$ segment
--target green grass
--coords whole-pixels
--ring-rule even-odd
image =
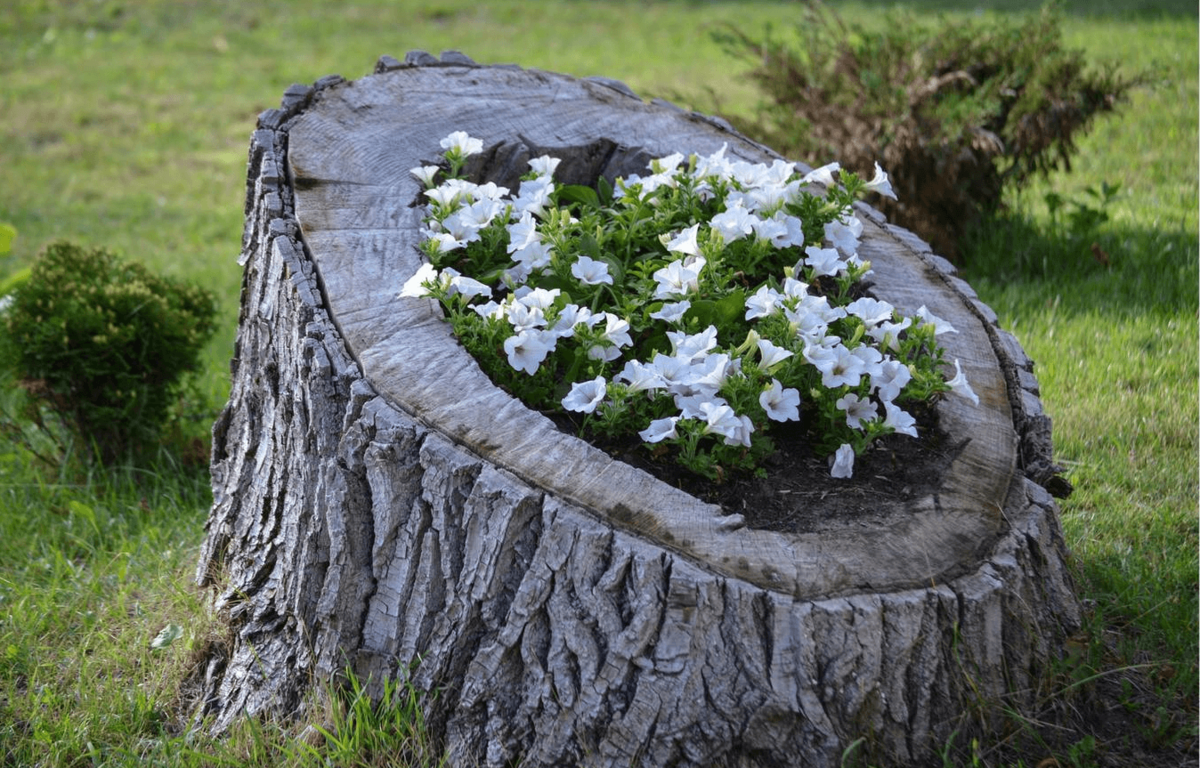
[[[0,13],[0,216],[20,232],[13,253],[0,259],[0,279],[28,264],[43,244],[58,237],[108,247],[218,291],[223,327],[207,352],[200,411],[211,417],[224,401],[238,306],[240,241],[248,138],[258,112],[276,105],[286,86],[337,72],[351,78],[368,73],[378,55],[459,48],[479,60],[621,79],[641,94],[706,103],[712,93],[727,110],[749,110],[757,97],[707,32],[712,26],[733,21],[751,33],[796,11],[788,2],[505,2],[483,5],[463,0],[339,3],[313,0],[246,2],[5,2]],[[1167,748],[1195,739],[1197,672],[1197,379],[1197,11],[1194,2],[1066,3],[1066,41],[1131,72],[1151,71],[1156,82],[1081,142],[1073,170],[1008,196],[1009,212],[980,231],[964,252],[964,275],[1036,360],[1044,405],[1054,420],[1057,452],[1077,490],[1060,505],[1081,593],[1092,608],[1083,676],[1129,667],[1143,670],[1166,714],[1132,697],[1125,706],[1146,708],[1144,723]],[[63,468],[38,466],[14,434],[3,434],[0,446],[0,765],[251,764],[320,764],[289,725],[248,723],[223,743],[180,735],[179,689],[197,652],[221,636],[190,581],[209,500],[204,473],[163,457],[156,467],[100,473],[73,461]],[[407,710],[371,712],[352,698],[329,714],[337,736],[315,753],[346,766],[378,724]],[[1121,184],[1106,221],[1093,228],[1052,221],[1044,201],[1049,191],[1081,202],[1100,183]],[[975,12],[972,4],[927,0],[905,6],[920,14]],[[1082,734],[1055,752],[1065,765],[1072,753],[1090,765]],[[162,650],[149,647],[159,631],[175,623],[184,635]],[[885,3],[838,5],[851,18],[866,20]],[[368,748],[378,754],[401,754],[413,744],[401,740]],[[983,744],[983,765],[1007,764]],[[1035,8],[1035,3],[1010,0],[1004,10]],[[1108,267],[1095,260],[1093,242],[1108,256]],[[1114,734],[1096,734],[1098,755]]]

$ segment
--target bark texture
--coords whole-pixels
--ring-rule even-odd
[[[453,339],[433,304],[395,298],[419,263],[420,188],[407,169],[435,160],[439,139],[458,129],[483,139],[486,150],[475,172],[512,187],[528,158],[547,152],[563,158],[557,177],[570,183],[641,171],[648,159],[680,149],[708,153],[727,143],[729,155],[760,163],[776,156],[717,121],[637,98],[619,83],[475,64],[460,54],[412,54],[403,62],[382,58],[374,74],[351,83],[336,76],[289,89],[280,108],[263,113],[251,142],[242,261],[245,271],[231,398],[214,430],[214,501],[198,571],[230,629],[231,643],[207,661],[200,714],[218,731],[245,714],[297,712],[314,684],[349,668],[374,682],[401,674],[439,695],[426,701],[428,723],[457,765],[832,766],[860,736],[879,760],[919,761],[958,727],[989,727],[1002,707],[1029,707],[1039,677],[1079,619],[1053,499],[1039,483],[1053,476],[1046,420],[1029,359],[946,261],[866,207],[862,257],[873,261],[881,297],[910,313],[923,303],[961,331],[950,343],[982,401],[979,409],[951,397],[940,406],[940,423],[966,444],[935,494],[917,500],[882,502],[877,523],[789,534],[760,531],[568,436],[494,387]]]

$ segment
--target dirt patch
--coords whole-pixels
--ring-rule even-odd
[[[703,501],[721,506],[727,514],[742,514],[751,528],[791,533],[809,533],[884,523],[895,514],[910,514],[906,503],[937,493],[948,469],[967,441],[953,442],[937,425],[935,410],[928,409],[918,417],[919,439],[895,434],[881,439],[855,461],[854,476],[848,479],[831,478],[829,461],[813,452],[809,433],[796,424],[772,425],[772,436],[777,448],[764,465],[765,478],[746,472],[731,473],[721,482],[714,482],[682,468],[669,457],[653,458],[638,442],[596,444],[611,455]],[[559,428],[569,434],[578,434],[576,426],[567,419],[558,418]]]

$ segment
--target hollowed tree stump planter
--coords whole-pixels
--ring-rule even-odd
[[[294,714],[315,685],[350,667],[364,681],[403,676],[424,691],[427,723],[457,765],[835,766],[852,741],[896,763],[921,759],[956,729],[989,728],[1001,707],[1027,708],[1040,675],[1079,621],[1054,502],[1043,486],[1052,478],[1048,419],[1041,413],[1031,361],[947,263],[864,205],[861,256],[874,264],[875,294],[910,314],[923,304],[960,331],[944,337],[949,359],[960,359],[981,405],[953,396],[938,404],[940,426],[960,449],[929,495],[881,500],[871,514],[791,534],[760,530],[568,435],[494,386],[453,338],[435,303],[396,297],[417,266],[422,188],[408,169],[437,160],[439,139],[458,129],[484,140],[483,177],[513,188],[528,159],[547,152],[563,159],[555,178],[567,184],[641,172],[648,159],[679,151],[709,154],[727,143],[729,156],[762,163],[778,157],[717,121],[639,99],[619,84],[507,67],[480,67],[459,54],[411,54],[405,62],[382,58],[374,74],[351,83],[335,76],[287,92],[281,109],[264,112],[251,143],[241,313],[230,401],[214,430],[213,503],[198,575],[213,588],[232,641],[208,660],[201,713],[217,731],[246,714]]]

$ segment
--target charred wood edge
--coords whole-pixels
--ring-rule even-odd
[[[1049,634],[1058,634],[1078,623],[1078,607],[1060,556],[1064,549],[1053,500],[1041,487],[1016,478],[1004,508],[1023,512],[1003,541],[990,547],[977,571],[927,591],[948,615],[946,629],[963,630],[962,640],[955,640],[955,664],[969,663],[980,684],[979,695],[1027,694],[1037,683],[1030,677],[1053,651],[1042,631],[1046,623],[1057,625]],[[317,607],[312,595],[277,605],[267,582],[273,566],[273,551],[240,582],[247,596],[218,583],[226,569],[226,551],[237,535],[230,520],[211,516],[197,574],[199,584],[219,586],[233,637],[227,654],[213,653],[204,671],[206,697],[196,712],[199,719],[224,704],[226,725],[242,712],[295,710],[308,675],[336,672],[343,659],[314,659],[314,643],[327,649],[362,636],[366,614],[361,605],[341,625],[321,628],[324,640],[309,636],[305,622],[317,613],[327,617],[336,606]],[[365,403],[377,399],[326,310],[315,263],[305,248],[294,213],[291,186],[285,183],[287,138],[290,122],[326,89],[345,81],[335,74],[308,86],[293,86],[286,91],[280,108],[262,112],[251,142],[246,203],[247,223],[240,262],[244,267],[254,253],[275,253],[294,294],[294,320],[302,337],[293,358],[326,383],[317,395],[343,405],[347,424],[363,415]],[[1010,395],[1024,448],[1028,418],[1041,415],[1032,365],[1012,335],[989,329],[1010,380],[1020,384],[1018,393]],[[252,482],[250,477],[234,478],[238,488],[226,487],[226,433],[233,419],[233,398],[213,429],[214,502],[217,506]],[[883,227],[902,245],[924,255],[994,328],[995,317],[924,243],[902,229]],[[946,738],[950,725],[922,720],[915,733],[893,730],[886,741],[902,753],[920,753],[929,737]],[[376,72],[411,66],[478,66],[460,54],[449,52],[440,60],[416,51],[402,63],[388,57],[381,58]],[[997,640],[974,637],[994,626],[987,616],[1002,621],[1004,653],[975,655],[979,649],[991,649]],[[971,696],[968,685],[941,677],[954,674],[958,666],[942,667],[939,684],[958,692],[950,696],[965,703]],[[294,647],[299,656],[258,656],[255,642]],[[241,325],[249,319],[253,263],[244,274]],[[805,605],[858,605],[859,597],[805,601]],[[351,597],[361,600],[375,588],[370,573]],[[358,660],[367,671],[384,665],[365,649]],[[230,367],[236,381],[241,364],[241,332]],[[278,386],[278,371],[265,370],[263,387]],[[228,679],[248,671],[256,678],[253,686]],[[883,217],[864,205],[859,209],[878,223]],[[328,459],[345,467],[342,450]],[[1031,457],[1048,459],[1049,453],[1029,453]],[[681,572],[693,565],[687,560],[679,565]],[[327,556],[321,567],[335,569]],[[266,661],[273,669],[254,671]],[[315,586],[319,591],[322,577],[314,574]],[[287,637],[272,641],[275,632]]]

